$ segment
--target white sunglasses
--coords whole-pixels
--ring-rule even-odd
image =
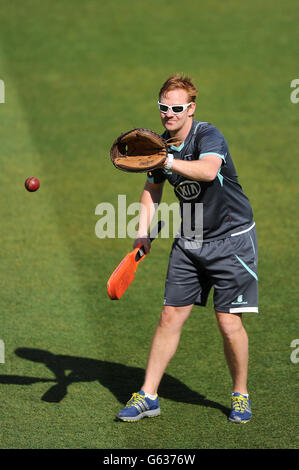
[[[158,105],[160,112],[166,114],[170,108],[173,113],[174,114],[180,114],[186,110],[193,102],[191,102],[187,104],[177,105],[169,106],[158,101]]]

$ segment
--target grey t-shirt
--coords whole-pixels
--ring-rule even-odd
[[[154,183],[160,183],[166,180],[174,187],[175,194],[179,200],[181,209],[181,216],[188,213],[191,220],[184,226],[190,226],[193,230],[196,226],[195,219],[196,213],[196,203],[202,203],[203,225],[202,230],[203,240],[210,240],[224,238],[236,230],[245,228],[252,223],[253,215],[250,203],[238,181],[238,177],[225,139],[221,132],[212,123],[193,121],[191,129],[186,139],[179,147],[171,146],[170,150],[175,159],[188,160],[200,160],[204,155],[215,154],[222,158],[222,164],[216,177],[212,182],[197,181],[187,178],[169,170],[161,169],[153,170],[147,174],[148,181]],[[190,205],[190,210],[184,212],[182,206],[186,203]],[[170,137],[167,130],[162,136],[166,139]]]

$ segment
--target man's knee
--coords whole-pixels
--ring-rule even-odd
[[[242,315],[240,314],[233,314],[216,312],[216,315],[218,323],[221,333],[227,337],[230,337],[241,332],[244,328],[242,322]]]
[[[166,328],[173,324],[175,322],[176,318],[175,319],[176,316],[175,307],[173,307],[165,306],[162,311],[161,314],[159,324],[159,326]]]
[[[192,309],[192,305],[190,306],[184,306],[180,307],[174,306],[164,306],[160,317],[159,326],[163,328],[181,328],[188,317]]]

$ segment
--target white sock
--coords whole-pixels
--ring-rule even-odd
[[[247,398],[249,398],[249,394],[240,394],[243,396]],[[232,395],[235,393],[237,392],[233,392]]]
[[[146,397],[152,400],[153,400],[157,397],[157,393],[156,395],[152,395],[145,392],[144,392]]]

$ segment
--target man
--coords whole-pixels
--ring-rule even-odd
[[[251,419],[251,407],[247,387],[248,357],[248,338],[242,322],[242,313],[247,312],[258,312],[257,243],[255,225],[250,204],[241,187],[224,137],[216,127],[206,122],[199,122],[194,119],[197,90],[189,77],[174,75],[165,82],[160,91],[158,104],[162,123],[165,129],[164,138],[176,138],[182,144],[171,147],[171,152],[162,167],[149,173],[141,198],[138,235],[134,245],[143,244],[147,253],[150,248],[147,232],[156,207],[160,203],[165,179],[174,187],[174,191],[180,202],[182,219],[181,236],[175,239],[171,251],[165,288],[164,306],[151,344],[144,382],[139,392],[133,394],[126,406],[116,416],[123,421],[135,421],[148,416],[160,415],[158,388],[167,366],[177,349],[183,325],[189,316],[194,305],[205,306],[210,289],[214,287],[214,306],[219,328],[223,338],[224,352],[232,379],[231,411],[228,419],[235,423],[245,423]],[[202,204],[202,225],[196,228],[196,203]],[[191,205],[189,221],[184,220],[184,208],[187,204]]]

